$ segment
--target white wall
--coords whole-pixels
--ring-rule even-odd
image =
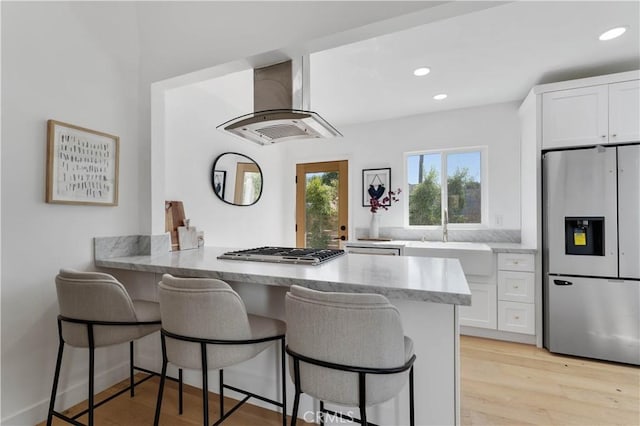
[[[250,87],[251,79],[236,73],[205,86],[193,86],[168,91],[166,97],[166,133],[167,137],[166,198],[184,200],[186,214],[198,228],[205,229],[205,244],[238,247],[247,247],[268,244],[295,245],[295,163],[349,159],[350,223],[351,233],[357,227],[367,227],[370,217],[369,209],[362,207],[361,172],[364,168],[392,167],[392,188],[404,187],[404,152],[433,149],[488,146],[488,196],[489,226],[493,228],[520,229],[520,134],[516,103],[499,104],[351,126],[339,129],[345,134],[344,138],[304,141],[293,141],[264,147],[223,134],[214,126],[242,111],[243,103],[250,102],[251,92],[234,92],[232,105],[227,99],[229,95],[218,89],[228,87]],[[263,169],[265,180],[263,197],[254,207],[234,207],[223,203],[215,197],[210,186],[209,174],[213,160],[223,151],[234,151],[246,154],[255,159]],[[382,226],[403,226],[405,204],[401,201],[380,214]],[[495,215],[502,215],[503,226],[495,226]],[[403,201],[407,194],[400,194]]]
[[[222,89],[226,87],[240,88],[231,94],[231,102],[227,102],[229,94],[208,92],[193,86],[167,91],[165,99],[166,127],[165,200],[183,200],[186,216],[191,219],[191,224],[205,231],[205,245],[231,247],[247,247],[263,245],[278,245],[282,243],[284,207],[280,187],[283,178],[284,158],[282,145],[261,146],[218,131],[215,126],[236,116],[251,111],[253,74],[250,70],[220,78],[218,87]],[[211,167],[216,157],[225,152],[237,152],[248,156],[258,163],[263,173],[263,195],[255,205],[239,207],[227,204],[218,199],[212,189],[210,181]],[[227,174],[227,191],[232,190],[234,185],[233,176]]]
[[[96,236],[121,235],[139,232],[138,213],[138,48],[135,12],[129,4],[47,3],[2,3],[2,207],[2,310],[2,424],[31,425],[45,419],[50,394],[57,349],[56,302],[54,278],[59,268],[92,269],[92,238]],[[45,179],[46,119],[55,119],[120,136],[120,178],[119,207],[70,206],[44,203]],[[60,384],[61,406],[67,407],[77,400],[86,399],[87,351],[68,349]],[[127,345],[96,352],[97,385],[125,377],[126,371],[117,368],[127,359]],[[103,375],[109,369],[112,377]]]
[[[520,213],[519,208],[520,186],[519,179],[520,143],[519,124],[517,112],[518,104],[514,102],[414,116],[391,120],[355,125],[338,129],[344,134],[344,138],[320,141],[300,141],[287,144],[286,172],[284,178],[285,203],[288,207],[285,213],[285,222],[295,223],[295,194],[293,184],[285,184],[293,181],[296,163],[342,159],[349,159],[350,189],[350,230],[353,237],[354,227],[367,227],[370,219],[369,209],[362,206],[362,169],[371,168],[392,167],[391,188],[404,188],[404,164],[403,153],[412,151],[475,146],[488,146],[488,188],[489,228],[520,229]],[[406,192],[400,195],[401,201],[380,213],[380,226],[404,227],[404,215]],[[495,225],[496,214],[503,216],[503,223],[501,227]],[[288,233],[285,244],[292,244],[295,240]]]

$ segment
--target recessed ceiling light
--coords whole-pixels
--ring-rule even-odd
[[[442,100],[446,98],[447,98],[447,94],[438,94],[433,97],[433,99],[438,100]]]
[[[599,40],[604,41],[611,40],[616,38],[620,36],[626,31],[626,27],[618,27],[609,30],[603,33],[599,36]]]
[[[430,68],[426,67],[422,67],[414,70],[414,75],[417,76],[424,76],[430,73]]]

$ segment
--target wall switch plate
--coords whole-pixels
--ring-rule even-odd
[[[503,226],[503,216],[501,215],[495,215],[495,225],[498,226]]]

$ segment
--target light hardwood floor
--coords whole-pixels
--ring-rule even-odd
[[[630,366],[551,354],[545,350],[527,345],[461,336],[462,425],[627,425],[640,426],[640,369]],[[96,425],[140,425],[151,424],[153,420],[158,380],[154,378],[136,388],[136,397],[132,399],[126,393],[97,409],[95,413]],[[167,381],[160,425],[188,426],[201,424],[200,390],[185,385],[185,414],[177,416],[177,385]],[[230,426],[281,426],[281,417],[274,412],[246,404],[223,424]],[[217,395],[210,393],[211,420],[217,417]],[[127,380],[105,391],[96,400],[127,386]],[[67,410],[71,413],[82,411],[83,404]],[[228,400],[224,407],[231,407],[234,401]],[[54,425],[65,424],[55,419]]]

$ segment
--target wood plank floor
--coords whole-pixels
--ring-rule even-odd
[[[534,346],[461,336],[462,425],[625,425],[640,426],[640,369],[630,366],[551,354]],[[96,425],[116,425],[129,426],[151,424],[154,414],[158,380],[154,378],[136,388],[136,397],[132,399],[125,393],[94,411]],[[184,403],[185,413],[181,416],[177,416],[177,384],[167,381],[160,425],[187,426],[202,424],[200,389],[185,386]],[[281,426],[281,417],[274,412],[246,404],[223,424],[230,426]],[[212,420],[217,418],[217,395],[210,394],[210,415]],[[101,393],[98,400],[127,386],[128,381],[124,381]],[[80,404],[67,411],[72,415],[82,410],[84,405]],[[228,399],[224,407],[231,407],[235,401]],[[66,424],[55,419],[54,425]],[[310,423],[298,422],[304,426]]]
[[[462,424],[467,425],[613,425],[640,425],[640,369],[635,367],[574,357],[556,355],[534,346],[463,336],[461,340]]]

